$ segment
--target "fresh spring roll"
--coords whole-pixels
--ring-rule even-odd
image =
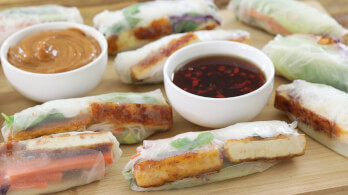
[[[122,153],[119,148],[119,144],[114,136],[109,132],[72,132],[68,133],[56,134],[28,140],[7,142],[0,144],[0,194],[6,195],[37,194],[45,194],[65,190],[76,186],[83,185],[99,180],[103,179],[106,174],[108,169],[118,160]]]
[[[348,30],[344,29],[337,21],[327,14],[322,12],[300,1],[292,0],[231,0],[228,8],[233,11],[237,19],[252,26],[258,27],[272,34],[277,34],[288,35],[294,33],[299,33],[323,35],[331,36],[333,39],[342,41],[348,44]]]
[[[157,83],[163,81],[163,67],[165,62],[170,55],[179,49],[187,45],[202,41],[219,40],[223,40],[236,41],[246,43],[251,43],[250,36],[248,32],[240,30],[211,30],[207,31],[202,31],[183,33],[166,36],[158,40],[148,44],[143,47],[133,51],[122,52],[117,55],[114,62],[114,66],[121,81],[125,83],[141,84],[146,83]]]
[[[291,120],[297,120],[298,124],[302,131],[317,141],[343,156],[348,157],[348,112],[347,108],[348,104],[348,94],[344,92],[327,85],[311,83],[301,80],[295,80],[293,83],[279,86],[276,92],[275,103],[275,107],[280,110],[285,112]]]
[[[139,3],[127,7],[121,10],[113,11],[105,10],[94,17],[93,21],[95,26],[100,32],[104,34],[108,42],[108,49],[110,55],[121,51],[139,48],[143,45],[168,34],[188,32],[198,30],[213,29],[220,24],[221,17],[218,12],[217,8],[211,0],[171,0],[159,1],[154,1]]]
[[[131,157],[130,161],[124,168],[123,173],[131,189],[137,191],[145,191],[166,190],[182,188],[195,186],[243,176],[266,170],[278,162],[274,159],[283,159],[303,155],[306,144],[305,136],[296,132],[295,128],[296,124],[287,125],[289,124],[279,121],[262,121],[258,122],[241,123],[214,131],[194,132],[183,133],[171,138],[152,141],[145,140],[142,146],[137,147],[137,154]]]
[[[348,90],[348,47],[341,43],[333,41],[331,38],[323,36],[307,35],[297,34],[284,37],[279,35],[272,41],[267,44],[263,49],[263,52],[270,57],[274,64],[277,73],[290,80],[301,79],[311,82],[326,84],[347,92]]]
[[[17,31],[31,25],[48,22],[64,21],[69,22],[83,23],[83,20],[78,9],[75,7],[65,7],[57,5],[40,5],[42,6],[19,7],[4,10],[0,11],[0,46],[4,40],[12,34]]]
[[[121,144],[132,144],[140,141],[157,131],[164,131],[170,128],[172,121],[172,109],[167,103],[159,89],[154,91],[143,93],[113,93],[95,96],[50,101],[24,110],[11,116],[3,115],[5,119],[2,129],[2,134],[5,140],[24,140],[51,134],[64,132],[89,130],[90,131],[111,131],[116,137]]]

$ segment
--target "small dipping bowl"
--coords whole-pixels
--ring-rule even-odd
[[[5,40],[1,47],[0,54],[1,62],[4,73],[11,85],[24,96],[29,99],[39,102],[43,102],[51,100],[75,97],[81,96],[87,93],[96,87],[103,77],[107,63],[107,43],[105,37],[100,32],[89,26],[82,24],[63,22],[54,22],[48,23],[34,25],[21,30],[15,33]],[[44,31],[55,30],[63,30],[68,28],[77,28],[96,39],[100,46],[101,52],[98,57],[91,62],[76,69],[59,73],[35,73],[26,71],[18,68],[9,63],[7,59],[8,51],[10,47],[15,45],[24,38],[32,34]]]
[[[238,122],[249,121],[259,114],[267,103],[272,92],[274,80],[274,67],[272,61],[260,50],[248,45],[236,42],[226,41],[210,41],[208,42],[202,42],[187,46],[177,51],[169,57],[165,64],[163,69],[165,90],[168,98],[174,109],[184,118],[189,121],[198,125],[213,128],[221,128]],[[245,59],[251,62],[259,68],[264,74],[266,78],[265,83],[259,88],[249,93],[239,96],[224,98],[213,98],[196,95],[185,91],[173,83],[173,76],[175,71],[192,60],[202,58],[208,56],[230,56]]]

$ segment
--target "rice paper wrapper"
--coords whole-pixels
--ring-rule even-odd
[[[321,36],[302,34],[297,34],[295,35],[285,36],[277,35],[274,40],[270,42],[263,48],[263,52],[271,59],[274,64],[277,73],[283,76],[289,80],[302,79],[311,82],[330,85],[341,90],[348,92],[348,77],[346,76],[348,73],[348,47],[339,42],[325,45],[319,44],[318,42]]]
[[[148,191],[167,190],[191,187],[224,180],[243,176],[264,171],[279,162],[279,160],[270,159],[268,160],[259,160],[247,162],[241,162],[235,163],[228,160],[226,156],[224,158],[224,145],[229,140],[239,140],[255,136],[263,138],[272,138],[281,135],[299,135],[295,129],[297,123],[289,124],[279,121],[261,121],[257,122],[241,123],[217,130],[200,132],[191,132],[180,134],[171,138],[152,141],[144,140],[143,145],[137,148],[137,154],[133,156],[123,170],[123,174],[131,189],[137,191]],[[168,174],[165,168],[152,164],[171,158],[179,157],[175,161],[176,165],[167,164],[162,166],[177,166],[177,172],[184,171],[185,167],[189,169],[190,165],[180,164],[187,159],[184,157],[180,158],[180,155],[193,154],[204,154],[214,150],[219,151],[222,162],[221,169],[214,171],[201,174],[165,183],[156,187],[142,187],[137,184],[137,180],[135,174],[135,166],[138,163],[149,162],[149,166],[154,166],[151,173],[155,175],[157,170],[162,174],[161,176]],[[304,149],[302,143],[298,141],[291,146],[300,150]],[[145,171],[141,167],[137,170]],[[212,162],[208,160],[205,162]],[[141,172],[139,175],[143,175]]]
[[[148,44],[136,50],[118,53],[114,61],[114,66],[119,77],[122,82],[135,84],[154,83],[163,82],[163,66],[170,55],[184,46],[204,41],[221,40],[234,41],[246,43],[251,43],[250,35],[247,31],[239,30],[210,30],[208,31],[199,31],[187,33],[182,33],[166,36],[158,40]]]
[[[31,140],[16,142],[8,142],[0,144],[0,194],[43,194],[61,191],[77,186],[84,185],[104,178],[108,170],[119,158],[122,152],[119,148],[119,144],[112,134],[108,133],[102,137],[101,135],[106,133],[92,133],[92,138],[97,139],[104,139],[103,143],[110,145],[110,151],[107,152],[102,150],[102,147],[95,147],[89,142],[83,139],[90,137],[84,133],[72,132],[71,133],[57,134],[47,137],[43,137]],[[51,143],[54,145],[48,146],[50,142],[60,140],[58,143]],[[78,136],[85,136],[84,138]],[[89,134],[92,132],[86,132]]]
[[[159,89],[150,92],[140,93],[113,93],[87,97],[57,100],[47,102],[24,110],[11,116],[3,115],[5,121],[1,130],[5,140],[21,140],[54,133],[74,131],[111,131],[121,143],[131,144],[139,142],[156,131],[163,131],[168,129],[172,123],[172,113],[171,108],[167,103]]]
[[[154,21],[163,18],[170,20],[172,33],[179,33],[192,31],[196,29],[200,24],[204,23],[209,19],[216,21],[219,25],[221,18],[217,8],[213,2],[209,0],[170,0],[164,1],[159,0],[155,1],[134,4],[121,10],[112,11],[106,10],[96,15],[93,19],[94,26],[107,37],[120,34],[121,33],[135,28],[148,26]]]
[[[259,172],[262,172],[273,166],[280,161],[268,161],[246,162],[234,164],[232,163],[226,163],[222,169],[218,172],[209,174],[201,175],[203,176],[187,178],[168,183],[162,186],[158,187],[143,188],[138,186],[134,180],[129,180],[129,185],[132,190],[137,191],[150,191],[171,190],[185,188],[197,186],[226,180],[240,177],[248,175]]]
[[[316,34],[321,35],[328,35],[335,39],[343,41],[348,41],[348,30],[343,28],[337,21],[327,14],[303,2],[294,0],[231,0],[228,9],[233,11],[237,19],[249,25],[260,28],[272,34],[277,34],[288,35],[294,33]]]
[[[295,108],[287,110],[286,107],[280,107],[280,110],[284,111],[292,121],[297,121],[299,128],[309,136],[320,143],[338,153],[348,158],[348,120],[347,122],[348,114],[348,110],[346,109],[348,105],[348,94],[342,91],[327,85],[307,82],[303,80],[296,80],[289,84],[280,85],[277,89],[276,93],[281,97],[285,97],[293,104],[298,104],[301,108],[317,115],[309,118],[305,118],[298,113]],[[281,103],[277,104],[281,106]]]
[[[41,23],[50,22],[64,21],[69,22],[83,23],[82,17],[79,11],[76,7],[65,7],[57,5],[41,5],[43,6],[38,6],[18,7],[4,10],[0,11],[0,46],[4,40],[8,37],[15,32],[20,30],[28,26]]]

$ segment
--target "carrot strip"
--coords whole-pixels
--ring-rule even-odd
[[[66,159],[52,160],[47,160],[46,159],[45,164],[38,164],[28,163],[24,166],[21,165],[20,168],[18,165],[12,166],[7,167],[7,173],[10,179],[14,179],[32,175],[33,174],[38,174],[50,172],[65,171],[65,170],[78,169],[92,166],[97,163],[101,163],[98,161],[100,157],[99,155],[85,155],[83,156],[78,156]],[[107,159],[107,162],[110,162],[110,156],[106,155]]]
[[[112,164],[113,162],[113,155],[112,151],[108,151],[103,153],[105,164]]]
[[[27,176],[20,178],[10,179],[10,184],[12,185],[17,183],[21,183],[42,182],[54,182],[61,181],[63,174],[64,173],[58,172],[54,172],[50,173],[40,174]]]
[[[9,191],[16,190],[26,189],[37,188],[45,188],[49,185],[48,184],[47,182],[36,182],[24,183],[25,182],[21,183],[11,184]]]
[[[141,153],[138,153],[130,157],[130,159],[133,159],[139,156]]]
[[[279,23],[272,18],[267,16],[265,16],[261,14],[255,10],[254,9],[250,9],[248,13],[248,15],[252,16],[252,17],[267,21],[268,24],[270,28],[277,32],[287,35],[292,34],[292,33],[279,24]]]

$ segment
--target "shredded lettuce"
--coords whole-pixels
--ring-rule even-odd
[[[208,144],[213,141],[214,137],[214,135],[210,132],[204,132],[202,133],[201,133],[192,141],[187,138],[181,138],[174,140],[170,143],[172,147],[185,150],[191,150],[197,147],[202,146]]]

